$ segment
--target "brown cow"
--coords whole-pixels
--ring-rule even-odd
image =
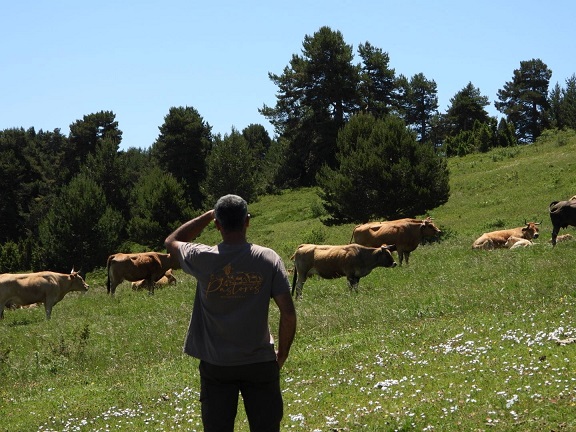
[[[415,250],[424,238],[434,237],[442,232],[435,225],[430,217],[423,220],[409,218],[380,222],[372,222],[356,226],[353,231],[351,242],[370,247],[378,247],[384,244],[394,244],[398,253],[399,263],[401,266],[404,258],[408,266],[410,253]]]
[[[172,284],[176,284],[177,281],[173,274],[172,269],[169,269],[162,278],[155,282],[156,287],[168,285]],[[131,282],[131,286],[133,290],[140,290],[144,288],[148,288],[146,279],[135,282]]]
[[[53,306],[63,299],[66,294],[72,291],[86,292],[89,287],[78,273],[73,270],[70,274],[64,274],[46,271],[34,273],[18,274],[4,274],[0,275],[0,319],[2,319],[5,305],[8,303],[15,305],[28,305],[36,303],[44,303],[46,315],[46,319],[50,319]]]
[[[107,272],[108,276],[107,283],[107,292],[112,295],[114,294],[118,285],[125,280],[133,282],[144,280],[150,294],[154,294],[154,286],[157,281],[163,277],[168,270],[172,268],[173,264],[169,254],[152,252],[127,254],[117,253],[109,256],[107,262]]]
[[[373,248],[355,244],[341,245],[337,246],[325,245],[302,244],[297,249],[291,259],[295,262],[292,290],[292,295],[296,291],[296,298],[302,297],[303,286],[308,276],[312,274],[317,274],[321,277],[327,279],[346,277],[349,284],[350,290],[357,290],[359,280],[370,273],[375,267],[392,267],[397,266],[390,252],[396,249],[394,245]]]
[[[473,249],[481,249],[492,250],[498,248],[504,248],[508,239],[512,236],[529,240],[538,238],[539,234],[539,230],[538,226],[541,223],[527,222],[525,226],[515,228],[484,233],[479,238],[475,240],[472,246]]]

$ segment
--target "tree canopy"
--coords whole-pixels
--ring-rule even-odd
[[[514,70],[512,81],[507,81],[502,89],[498,90],[498,99],[495,103],[495,107],[501,112],[507,116],[508,121],[515,126],[517,138],[523,142],[534,142],[548,124],[546,112],[549,108],[548,93],[549,82],[552,72],[541,59],[533,59],[528,61],[520,61],[520,68]]]
[[[203,197],[199,185],[206,175],[206,166],[205,162],[211,146],[211,126],[203,119],[194,107],[172,107],[164,119],[164,123],[159,128],[160,134],[151,148],[151,154],[158,162],[162,169],[173,174],[185,187],[185,196],[196,209],[202,205]]]
[[[293,55],[290,62],[281,75],[269,73],[269,77],[279,88],[277,102],[275,107],[264,106],[260,111],[273,125],[280,136],[287,138],[289,144],[286,179],[295,179],[296,183],[302,185],[314,185],[316,173],[323,164],[335,165],[334,158],[337,132],[352,114],[358,110],[360,101],[358,92],[359,78],[359,66],[353,64],[353,48],[344,42],[342,34],[327,27],[323,27],[312,36],[305,36],[301,56]]]
[[[452,136],[463,131],[468,131],[473,129],[475,122],[485,123],[489,123],[489,115],[485,108],[489,103],[488,97],[481,95],[480,90],[474,86],[470,81],[466,86],[450,99],[450,105],[444,117],[448,129]]]
[[[317,177],[324,206],[330,216],[329,223],[360,222],[376,219],[392,219],[419,215],[446,202],[449,196],[448,170],[445,159],[437,155],[430,145],[418,142],[402,120],[394,116],[378,119],[368,114],[358,114],[351,119],[338,135],[338,151],[336,156],[339,163],[335,169],[325,166]]]

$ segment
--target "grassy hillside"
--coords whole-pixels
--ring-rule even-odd
[[[285,406],[284,428],[296,431],[349,431],[576,430],[574,407],[576,400],[576,344],[560,345],[554,340],[576,337],[574,268],[576,241],[561,243],[554,249],[549,244],[551,227],[547,211],[549,202],[576,195],[576,136],[570,133],[549,134],[533,145],[449,160],[452,193],[449,202],[429,213],[444,232],[440,242],[420,246],[411,256],[410,266],[376,270],[360,281],[359,293],[349,293],[345,280],[309,279],[304,287],[304,298],[297,303],[299,326],[292,353],[282,372]],[[54,308],[51,321],[45,322],[43,309],[7,311],[0,325],[0,431],[115,431],[202,430],[198,397],[197,361],[180,353],[189,318],[195,283],[190,277],[177,270],[178,285],[158,290],[154,296],[132,291],[126,282],[119,287],[115,299],[106,296],[104,271],[96,271],[86,278],[92,289],[85,295],[70,294]],[[250,241],[274,247],[292,268],[289,258],[298,244],[305,242],[337,244],[349,242],[353,225],[326,228],[320,221],[321,208],[315,190],[303,189],[266,197],[251,206]],[[523,225],[524,220],[542,221],[541,236],[532,248],[520,250],[472,251],[471,242],[484,231]],[[218,241],[217,231],[209,228],[199,240],[209,243]],[[240,407],[237,431],[248,430]],[[278,318],[274,310],[270,322],[275,333]]]

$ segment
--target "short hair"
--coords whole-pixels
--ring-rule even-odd
[[[214,207],[215,217],[225,231],[233,232],[234,231],[241,231],[248,216],[247,202],[238,195],[229,194],[219,198]]]

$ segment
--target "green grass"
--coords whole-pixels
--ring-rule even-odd
[[[507,431],[576,430],[576,344],[558,345],[553,338],[576,337],[576,280],[574,276],[576,241],[549,246],[551,227],[547,211],[549,202],[576,195],[576,136],[567,132],[548,135],[536,144],[449,160],[452,193],[449,202],[429,213],[444,232],[441,241],[420,246],[412,255],[409,266],[376,270],[361,280],[358,293],[348,292],[346,279],[326,280],[311,277],[304,286],[304,297],[297,302],[298,331],[291,355],[282,372],[285,407],[283,429],[297,431]],[[154,296],[132,291],[127,282],[119,287],[115,298],[107,297],[103,270],[86,276],[91,288],[85,295],[71,293],[54,308],[51,321],[45,321],[43,308],[7,311],[0,325],[0,430],[4,431],[138,431],[201,430],[197,361],[182,354],[182,344],[190,316],[195,280],[177,270],[178,285],[157,290]],[[250,240],[277,249],[291,270],[290,257],[298,244],[305,242],[340,244],[349,242],[353,225],[326,227],[319,221],[318,198],[314,189],[302,189],[264,198],[251,206]],[[542,221],[541,236],[532,248],[517,250],[473,251],[470,244],[484,231],[523,225],[524,219]],[[218,241],[218,233],[210,227],[199,239],[208,243]],[[243,410],[240,406],[237,431],[248,431]],[[277,312],[271,311],[271,328],[276,332]]]

